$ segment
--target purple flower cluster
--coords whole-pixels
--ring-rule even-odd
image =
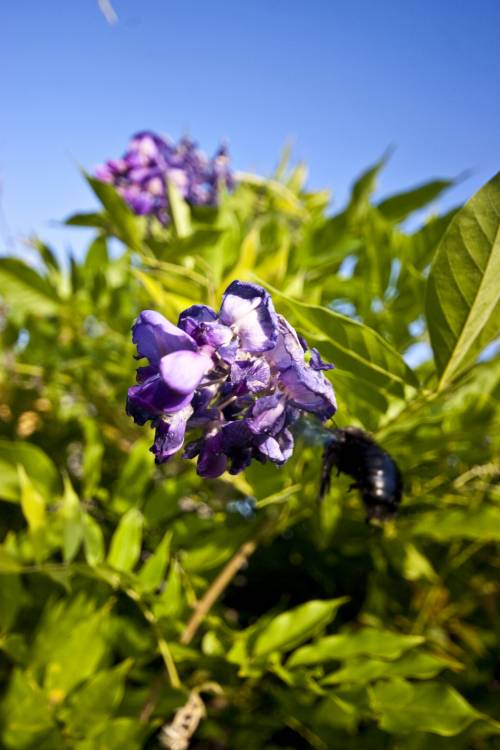
[[[292,456],[294,442],[290,427],[302,411],[311,412],[323,422],[334,415],[336,406],[333,388],[322,371],[333,367],[323,362],[317,350],[308,351],[307,346],[283,316],[276,313],[270,296],[261,286],[234,280],[224,294],[219,314],[206,305],[194,305],[181,313],[177,327],[155,311],[143,311],[133,325],[133,342],[137,345],[138,358],[146,358],[149,364],[137,370],[137,383],[128,391],[127,412],[141,426],[150,420],[156,431],[152,452],[157,463],[163,463],[183,446],[186,431],[196,438],[185,445],[184,458],[198,457],[197,470],[202,477],[216,478],[226,471],[236,474],[246,468],[253,458],[282,465]]]
[[[202,152],[197,149],[196,144],[187,138],[183,138],[176,144],[152,132],[144,131],[133,136],[122,159],[111,160],[96,169],[95,174],[98,179],[113,184],[124,198],[135,213],[141,215],[155,215],[164,225],[169,219],[169,206],[167,185],[172,184],[186,201],[192,205],[216,205],[220,186],[233,189],[234,181],[230,168],[227,149],[222,145],[212,159],[208,159]]]

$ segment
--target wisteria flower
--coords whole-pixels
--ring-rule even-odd
[[[137,369],[137,383],[128,390],[127,411],[139,425],[150,421],[156,430],[152,451],[158,464],[165,462],[182,447],[187,434],[190,438],[183,451],[186,458],[198,457],[197,470],[202,477],[215,478],[227,470],[236,475],[254,460],[282,465],[292,456],[294,443],[290,428],[302,412],[309,412],[324,422],[336,412],[335,392],[323,372],[333,366],[323,362],[315,348],[306,359],[307,346],[284,317],[277,314],[269,293],[258,285],[234,280],[225,291],[219,313],[204,305],[194,305],[182,312],[176,326],[154,311],[142,311],[132,327],[132,337],[137,349],[137,357],[148,359],[148,364]]]
[[[189,138],[182,138],[177,144],[150,131],[143,131],[132,137],[122,158],[110,160],[96,169],[95,174],[98,179],[113,184],[136,214],[157,217],[164,225],[169,222],[168,184],[173,185],[184,199],[192,205],[216,205],[221,187],[231,190],[234,186],[234,180],[226,147],[222,145],[211,160],[207,158]]]

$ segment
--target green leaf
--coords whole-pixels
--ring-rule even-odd
[[[109,263],[109,259],[107,241],[106,237],[102,236],[98,236],[90,245],[88,248],[83,267],[86,272],[94,274],[99,271],[104,271]]]
[[[348,661],[344,667],[329,675],[322,680],[322,685],[349,684],[365,684],[380,679],[390,679],[396,677],[410,677],[416,679],[429,679],[434,677],[446,668],[458,669],[460,665],[453,661],[419,650],[412,650],[395,661],[389,661],[378,659],[370,659],[365,656]]]
[[[65,562],[71,562],[77,554],[83,539],[84,531],[82,513],[79,499],[74,490],[69,478],[65,475],[64,480],[64,491],[62,503],[63,529],[63,556]]]
[[[44,499],[33,484],[27,474],[25,469],[22,465],[18,465],[18,474],[21,493],[20,501],[23,514],[31,531],[35,533],[39,531],[45,524],[46,520],[46,504]]]
[[[11,501],[20,501],[21,491],[17,466],[21,464],[35,489],[48,501],[52,500],[54,495],[58,493],[60,481],[57,471],[51,460],[39,447],[23,441],[16,441],[0,440],[0,498]]]
[[[118,478],[113,488],[113,507],[117,512],[122,513],[128,509],[131,505],[135,505],[139,498],[143,497],[144,490],[147,484],[152,478],[154,471],[154,464],[151,459],[151,454],[149,448],[150,440],[147,438],[136,441],[127,457],[125,464],[122,467]]]
[[[105,553],[103,533],[98,523],[89,514],[85,514],[83,518],[83,541],[85,558],[89,566],[94,567],[103,561]]]
[[[83,494],[85,498],[91,496],[98,485],[101,476],[102,460],[104,449],[101,432],[97,421],[90,418],[82,419],[82,425],[85,437],[85,448],[83,458],[83,469],[84,483]]]
[[[132,664],[132,660],[128,659],[112,669],[99,672],[88,680],[82,687],[72,694],[68,707],[64,712],[63,717],[71,733],[86,735],[89,730],[89,717],[92,717],[92,725],[98,724],[113,714],[123,697],[125,690],[125,681]]]
[[[306,304],[290,298],[266,284],[270,288],[275,296],[284,302],[292,317],[307,328],[304,332],[309,341],[319,348],[323,356],[333,362],[338,369],[348,371],[372,384],[393,391],[398,395],[403,395],[405,383],[417,388],[418,381],[414,373],[395,350],[374,330],[358,322],[324,307]]]
[[[17,311],[38,316],[48,316],[56,314],[59,310],[60,302],[55,291],[45,278],[44,278],[24,262],[14,258],[0,258],[0,295]]]
[[[32,649],[31,663],[34,668],[43,668],[44,678],[44,686],[52,702],[57,703],[63,700],[66,694],[79,683],[93,675],[104,657],[108,648],[104,635],[104,624],[109,614],[109,605],[96,611],[94,602],[80,595],[70,600],[48,601],[42,618],[38,627]]]
[[[8,750],[28,750],[39,745],[33,744],[55,726],[51,707],[48,699],[31,674],[15,668],[12,674],[5,697],[2,709],[3,718],[2,737],[2,746]]]
[[[369,207],[369,200],[376,188],[378,177],[380,172],[385,166],[390,155],[389,150],[381,159],[359,176],[353,185],[351,192],[351,199],[346,211],[347,216],[349,220],[359,220]]]
[[[295,667],[322,663],[334,660],[342,660],[362,655],[373,656],[388,659],[397,659],[402,653],[423,643],[425,639],[421,636],[407,635],[380,629],[365,627],[357,631],[324,637],[312,644],[304,646],[293,653],[287,663],[287,667]]]
[[[377,205],[378,210],[382,213],[384,217],[396,223],[398,223],[409,216],[413,212],[423,208],[430,203],[442,195],[442,193],[454,185],[454,181],[439,179],[424,184],[410,190],[390,196]]]
[[[103,229],[109,229],[109,223],[106,219],[105,215],[101,213],[90,212],[88,213],[77,213],[70,216],[66,219],[64,223],[69,226],[88,227]]]
[[[188,205],[183,199],[175,185],[170,181],[168,181],[167,190],[168,194],[169,206],[172,219],[176,234],[180,238],[188,237],[192,232],[191,225],[190,210]]]
[[[126,717],[119,717],[110,721],[108,720],[99,724],[89,726],[89,737],[82,741],[76,742],[74,746],[74,750],[123,750],[124,747],[128,750],[141,750],[144,746],[141,738],[145,731],[145,725],[137,719]]]
[[[138,574],[138,578],[142,589],[147,592],[153,591],[159,587],[164,579],[170,555],[170,548],[172,536],[172,531],[167,531],[154,553],[146,561],[143,565]]]
[[[454,217],[440,242],[429,276],[427,288],[426,313],[432,346],[442,389],[458,375],[500,330],[500,299],[499,290],[500,268],[500,172],[476,194]]]
[[[411,532],[413,536],[420,536],[432,538],[442,542],[446,542],[455,539],[463,539],[491,541],[500,541],[500,507],[485,505],[472,511],[468,508],[444,508],[426,513],[416,519],[413,523]]]
[[[9,573],[14,573],[18,572],[22,570],[22,566],[4,547],[0,547],[0,574]]]
[[[5,632],[9,630],[15,622],[17,614],[22,605],[28,602],[28,598],[25,593],[20,576],[19,575],[0,575],[0,600],[2,604],[0,611],[0,630]],[[0,634],[0,644],[2,640],[2,636]]]
[[[174,618],[180,615],[184,608],[184,599],[181,569],[179,563],[174,560],[170,567],[165,587],[154,603],[153,608],[154,613],[157,618]]]
[[[256,634],[253,640],[251,651],[254,657],[262,657],[277,651],[289,651],[297,645],[320,631],[333,620],[338,609],[347,601],[346,597],[330,600],[313,600],[277,616],[261,628],[257,627]]]
[[[428,732],[448,737],[457,735],[474,722],[485,717],[467,702],[461,695],[448,685],[436,682],[410,683],[402,679],[396,679],[389,682],[380,682],[371,688],[371,701],[373,709],[379,717],[380,728],[394,734],[407,734],[411,732]]]
[[[101,181],[88,175],[85,175],[87,181],[94,192],[106,210],[115,229],[117,235],[125,244],[141,253],[142,251],[142,224],[139,218],[132,211],[113,185]]]
[[[131,571],[140,557],[142,536],[143,518],[142,514],[139,510],[132,508],[122,517],[116,530],[113,535],[107,561],[110,566],[121,571]]]

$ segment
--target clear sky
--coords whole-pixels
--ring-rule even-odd
[[[392,145],[396,148],[379,188],[383,195],[436,176],[455,176],[470,168],[474,173],[444,200],[443,207],[464,200],[500,168],[500,0],[310,0],[306,3],[295,0],[209,0],[112,0],[119,22],[110,26],[99,10],[97,0],[5,0],[0,5],[0,72],[2,113],[0,121],[0,181],[1,189],[0,252],[34,231],[61,248],[81,243],[76,230],[58,228],[56,222],[75,210],[92,209],[94,202],[78,171],[77,163],[89,169],[106,158],[121,155],[130,134],[141,129],[154,129],[178,137],[187,131],[209,153],[222,138],[229,142],[235,167],[267,174],[273,169],[285,141],[293,140],[295,157],[309,162],[311,188],[331,187],[336,205],[342,205],[353,178]]]

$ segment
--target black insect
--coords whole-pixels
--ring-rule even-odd
[[[401,501],[403,489],[402,475],[396,463],[366,432],[354,427],[331,430],[324,449],[320,493],[321,500],[330,487],[331,474],[333,467],[337,467],[338,474],[344,473],[356,480],[348,489],[359,489],[367,514],[367,520],[384,520],[394,515]]]

